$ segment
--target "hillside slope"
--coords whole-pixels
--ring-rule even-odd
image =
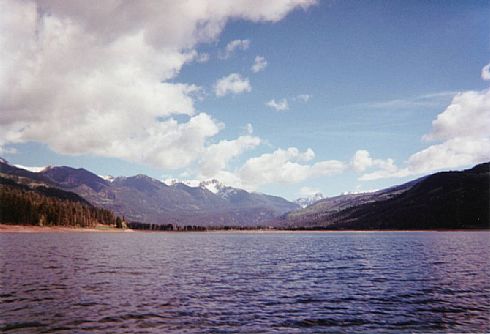
[[[19,183],[10,178],[0,177],[0,224],[28,225],[49,226],[93,227],[99,224],[111,225],[115,225],[116,221],[116,217],[108,210],[95,207],[79,196],[74,193],[55,188],[47,187],[43,185],[30,186],[23,183]]]
[[[483,163],[471,169],[459,172],[445,172],[437,173],[404,185],[375,193],[334,199],[326,202],[330,206],[325,206],[323,211],[317,208],[312,215],[307,211],[293,212],[284,217],[280,222],[283,226],[298,227],[317,227],[333,229],[439,229],[480,228],[490,228],[489,206],[490,202],[490,163]]]

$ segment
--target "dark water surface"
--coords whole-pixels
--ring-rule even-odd
[[[80,233],[0,234],[0,332],[13,333],[63,332],[68,333],[313,333],[345,332],[349,333],[490,332],[490,232],[387,232],[382,233]]]

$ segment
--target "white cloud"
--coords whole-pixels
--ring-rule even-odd
[[[266,103],[266,107],[267,106],[276,110],[277,111],[285,111],[289,109],[289,107],[287,99],[284,99],[277,101],[274,99],[272,99]]]
[[[383,170],[392,171],[396,169],[396,167],[392,159],[381,160],[383,159],[373,159],[370,154],[367,150],[358,150],[354,155],[351,161],[351,165],[356,172],[362,172],[369,168],[373,167],[377,167]]]
[[[440,169],[454,168],[462,166],[480,163],[490,160],[490,139],[488,136],[479,138],[475,137],[459,137],[448,140],[440,144],[436,144],[414,154],[408,160],[408,171],[412,174],[422,173],[434,171]]]
[[[432,132],[422,137],[426,141],[439,141],[439,142],[411,155],[407,160],[406,167],[383,169],[361,176],[361,180],[372,180],[390,177],[401,177],[432,172],[443,169],[455,168],[484,162],[490,160],[490,88],[482,91],[468,91],[457,94],[453,99],[451,103],[432,123]]]
[[[432,123],[432,132],[422,138],[426,140],[445,140],[458,137],[486,136],[490,135],[490,89],[478,92],[476,91],[469,91],[457,94],[453,99],[450,105],[446,108],[444,112],[440,113]]]
[[[251,67],[252,72],[257,73],[265,69],[268,64],[268,63],[264,57],[260,56],[256,56],[254,62],[254,63]]]
[[[235,51],[238,50],[246,50],[249,48],[250,44],[250,40],[233,40],[228,43],[224,49],[224,50],[219,53],[218,56],[221,59],[227,59],[232,56]]]
[[[393,159],[373,159],[370,154],[367,150],[358,150],[354,155],[351,161],[351,166],[353,170],[359,173],[365,173],[359,177],[359,180],[364,181],[374,180],[387,177],[396,177],[406,176],[406,171],[400,171],[395,164]],[[371,169],[376,167],[376,171],[366,173],[366,169]]]
[[[380,169],[373,172],[366,173],[360,176],[359,179],[361,181],[371,181],[386,178],[392,178],[405,177],[411,175],[411,173],[407,170],[409,169],[398,169],[398,167],[394,166],[393,169]]]
[[[490,63],[489,63],[482,68],[481,73],[481,77],[482,79],[487,81],[490,80]]]
[[[248,78],[242,78],[240,74],[236,73],[232,73],[220,79],[216,82],[215,87],[215,92],[218,97],[224,96],[228,94],[238,94],[251,91],[251,86]]]
[[[457,94],[453,99],[451,103],[432,123],[432,131],[423,137],[424,140],[432,140],[443,141],[442,143],[433,145],[412,155],[408,160],[409,171],[413,173],[421,173],[438,169],[458,167],[490,160],[490,88],[482,91],[468,91]]]
[[[93,154],[149,164],[161,168],[182,168],[196,161],[206,149],[207,140],[217,134],[224,125],[205,114],[196,112],[193,95],[201,89],[191,84],[177,83],[173,81],[186,63],[206,60],[195,50],[196,44],[216,41],[229,19],[242,19],[254,22],[276,22],[298,7],[305,9],[315,2],[308,0],[303,1],[287,0],[269,2],[242,1],[238,3],[218,0],[177,2],[109,1],[23,1],[5,0],[0,3],[0,146],[30,141],[42,142],[57,152],[69,154]],[[178,123],[173,115],[188,115],[187,121]]]
[[[364,171],[366,168],[371,167],[373,163],[373,159],[370,156],[369,152],[365,150],[358,150],[352,159],[351,163],[355,171],[360,172]]]
[[[265,103],[265,105],[276,110],[277,111],[284,111],[289,110],[289,104],[288,99],[284,98],[280,100],[278,100],[272,99]],[[307,103],[311,97],[311,95],[307,94],[301,94],[291,98],[292,101],[299,101],[305,103]]]
[[[170,178],[165,178],[161,180],[159,180],[169,186],[172,186],[176,184],[181,183],[186,185],[190,187],[197,187],[201,184],[202,180],[192,179],[188,179]]]
[[[215,144],[209,145],[202,154],[199,166],[199,172],[203,179],[218,178],[218,174],[226,169],[230,160],[240,155],[244,152],[258,146],[261,142],[260,138],[255,136],[245,135],[246,136],[241,136],[234,140],[223,140]]]
[[[312,96],[309,94],[300,94],[296,96],[295,99],[296,100],[302,101],[302,102],[306,103],[310,100]]]
[[[271,153],[267,153],[260,156],[247,160],[237,173],[242,184],[249,188],[254,188],[265,184],[278,183],[288,184],[289,183],[297,183],[307,179],[325,175],[330,175],[342,172],[346,169],[346,165],[342,162],[336,160],[322,161],[314,163],[309,163],[315,156],[313,150],[309,149],[304,152],[299,151],[297,148],[291,147],[286,150],[282,149],[278,149]]]

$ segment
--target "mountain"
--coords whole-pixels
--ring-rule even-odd
[[[294,202],[294,203],[298,204],[301,208],[305,208],[325,198],[323,194],[321,193],[316,193],[309,196],[296,199]]]
[[[306,207],[301,209],[297,203],[292,203],[282,198],[226,186],[216,180],[183,183],[175,181],[167,184],[142,174],[129,177],[118,177],[107,180],[89,171],[65,166],[46,168],[39,172],[34,172],[13,166],[0,158],[0,178],[46,194],[50,192],[56,196],[76,196],[96,206],[102,207],[125,217],[130,221],[155,224],[165,224],[218,226],[222,225],[237,226],[273,225],[284,228],[361,229],[423,229],[446,228],[489,228],[489,215],[490,163],[480,164],[471,169],[458,172],[442,172],[426,176],[404,184],[369,193],[347,194],[321,199]]]
[[[0,157],[0,175],[9,176],[7,177],[12,178],[22,183],[38,184],[55,185],[50,179],[39,173],[34,172],[17,167],[10,164],[4,159]]]
[[[489,208],[490,200],[490,163],[485,163],[460,172],[443,172],[430,175],[405,184],[371,193],[343,195],[322,200],[307,208],[289,213],[283,216],[276,224],[289,227],[341,229],[395,229],[490,228]]]
[[[213,180],[209,180],[200,182],[199,187],[204,188],[210,191],[215,194],[219,193],[222,189],[226,187],[226,186],[217,180],[215,179],[211,179]]]
[[[314,226],[323,224],[323,222],[332,220],[343,210],[361,205],[367,203],[385,200],[396,196],[404,192],[423,179],[421,178],[416,180],[400,185],[373,192],[357,193],[348,193],[332,197],[322,199],[300,210],[292,211],[284,216],[282,222],[288,226]]]
[[[216,203],[224,204],[227,207],[231,206],[236,209],[248,209],[256,207],[261,207],[272,211],[271,215],[276,216],[299,208],[299,206],[293,202],[290,202],[281,197],[254,192],[249,192],[243,189],[227,186],[215,179],[200,182],[195,180],[181,180],[171,179],[165,181],[166,184],[186,191],[195,194],[207,195],[208,200],[209,198],[209,192],[213,193],[220,201],[212,200]]]
[[[142,174],[129,177],[120,177],[105,179],[83,168],[76,169],[68,166],[48,167],[37,173],[25,170],[11,165],[4,161],[0,161],[0,173],[16,180],[23,179],[25,183],[36,182],[76,193],[92,204],[111,210],[116,214],[124,216],[130,221],[157,224],[202,225],[259,225],[289,211],[299,208],[297,205],[279,197],[256,193],[251,193],[241,189],[226,186],[215,180],[206,181],[193,186],[177,182],[165,183]]]
[[[105,180],[93,173],[86,170],[82,168],[76,169],[70,167],[64,166],[55,167],[49,166],[39,172],[39,174],[49,179],[64,188],[76,188],[80,186],[85,185],[95,191],[99,191],[108,185],[108,181]]]
[[[19,181],[12,178],[0,176],[0,223],[5,224],[49,226],[94,227],[99,224],[112,225],[116,225],[116,217],[108,210],[95,207],[78,195],[72,192],[66,191],[56,188],[40,185],[36,182],[26,182],[25,177]]]

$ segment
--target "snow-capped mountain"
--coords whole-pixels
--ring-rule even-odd
[[[225,188],[229,188],[228,187],[219,181],[215,179],[211,179],[213,180],[209,180],[200,182],[199,187],[204,188],[210,191],[215,194],[217,194],[224,190]]]
[[[196,180],[191,179],[183,180],[173,178],[171,179],[166,179],[162,182],[169,186],[174,186],[178,184],[183,184],[189,187],[195,188],[197,187],[208,190],[214,194],[218,194],[221,190],[222,191],[226,188],[230,188],[216,179],[212,179],[204,181]]]
[[[305,197],[299,198],[293,202],[299,205],[303,208],[304,208],[316,202],[325,198],[323,194],[321,193],[315,193],[315,194]]]
[[[279,197],[262,194],[250,193],[242,189],[228,187],[217,180],[199,181],[191,181],[168,180],[164,182],[142,174],[126,177],[102,177],[82,168],[74,168],[66,166],[50,166],[37,172],[30,171],[11,165],[0,157],[0,174],[17,180],[19,176],[27,184],[45,185],[75,193],[94,205],[108,209],[119,215],[124,216],[128,221],[158,224],[173,223],[183,225],[231,225],[256,226],[293,210],[298,209],[297,205]]]
[[[174,178],[170,178],[162,181],[164,183],[169,186],[174,186],[177,184],[183,184],[190,187],[199,187],[201,181],[199,180],[188,179],[184,180]]]

